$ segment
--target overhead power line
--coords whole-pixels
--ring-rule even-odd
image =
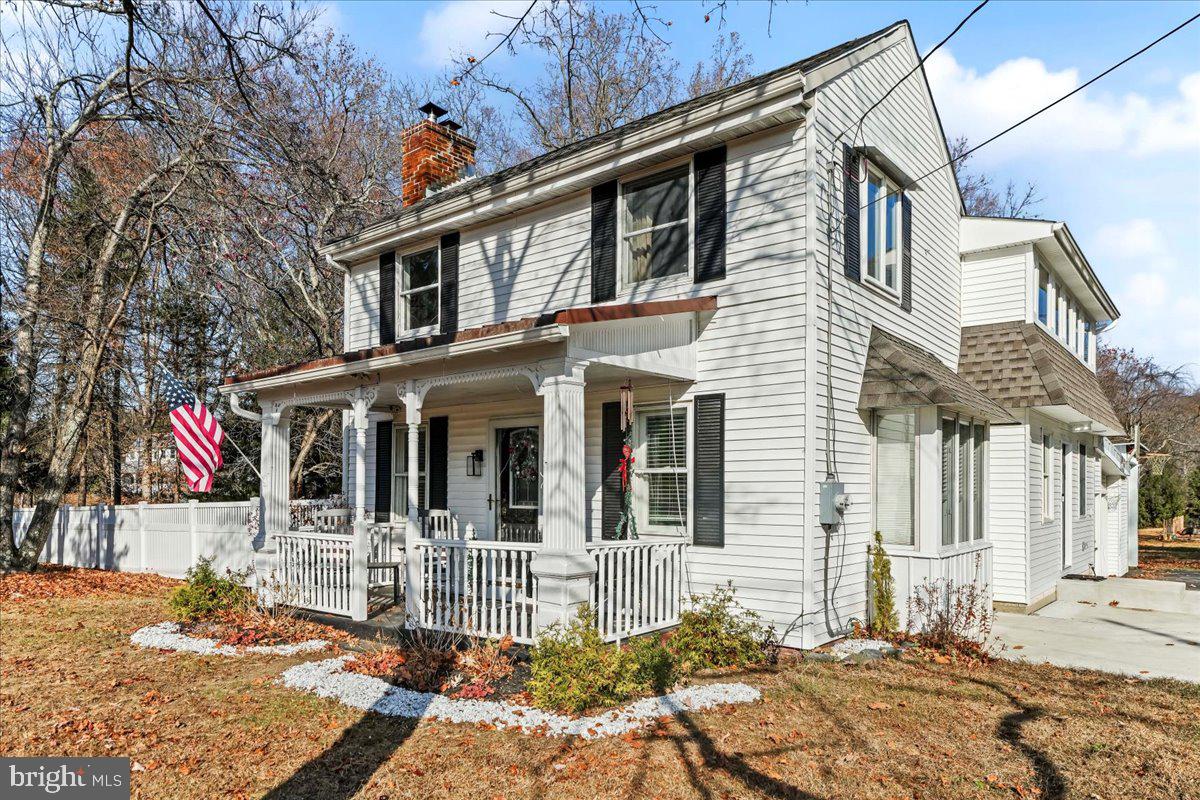
[[[1068,99],[1154,47],[1200,18],[1199,12],[1120,61],[1112,65],[1077,87],[971,148],[915,179],[900,189],[883,195],[863,206],[864,209],[912,187],[943,169],[958,162],[987,145],[997,140]]]

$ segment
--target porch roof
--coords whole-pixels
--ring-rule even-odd
[[[278,385],[277,379],[288,376],[319,377],[305,373],[318,373],[324,377],[402,366],[467,352],[482,347],[486,349],[567,338],[567,326],[689,313],[714,312],[717,308],[717,297],[711,295],[684,299],[576,307],[510,321],[461,330],[454,333],[412,338],[390,344],[350,351],[337,356],[271,367],[251,372],[227,376],[221,389],[225,393],[266,388],[263,384]]]
[[[1033,408],[1070,423],[1085,420],[1094,423],[1093,434],[1120,435],[1124,432],[1118,417],[1094,373],[1057,342],[1037,324],[1014,321],[971,326],[962,329],[959,372],[1006,408]]]
[[[858,408],[868,410],[920,405],[936,405],[954,408],[995,423],[1016,422],[1003,408],[946,365],[932,353],[874,326],[870,340]]]

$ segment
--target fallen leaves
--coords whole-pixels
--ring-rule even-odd
[[[0,601],[19,602],[56,598],[79,598],[110,595],[151,595],[168,591],[179,585],[179,581],[152,574],[132,573],[46,565],[41,565],[36,572],[17,572],[0,575]],[[73,629],[83,627],[81,621]]]

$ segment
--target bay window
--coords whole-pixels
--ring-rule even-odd
[[[911,546],[915,543],[914,511],[916,487],[916,413],[912,410],[877,412],[875,419],[875,437],[876,447],[874,491],[875,497],[875,529],[881,532],[884,544]]]
[[[626,283],[635,283],[651,279],[689,273],[690,167],[684,166],[627,183],[623,187],[622,239],[624,272],[623,277]]]
[[[398,328],[401,332],[412,335],[428,331],[437,326],[439,319],[439,248],[432,248],[402,256],[396,287]]]
[[[1037,319],[1044,325],[1048,326],[1049,300],[1049,277],[1047,272],[1044,268],[1038,267],[1038,277],[1037,300]]]
[[[983,539],[985,522],[984,505],[984,493],[986,462],[985,453],[987,429],[984,424],[965,417],[943,417],[941,424],[941,457],[942,487],[941,542],[943,546],[963,545]]]
[[[645,531],[653,533],[682,533],[687,529],[688,506],[688,432],[686,408],[645,410],[638,413],[636,433],[638,441],[634,456],[637,473],[643,480],[635,484],[635,502],[640,527]]]
[[[893,292],[899,292],[901,280],[902,215],[901,187],[863,158],[864,177],[861,202],[863,207],[860,228],[862,239],[862,273],[868,280]]]

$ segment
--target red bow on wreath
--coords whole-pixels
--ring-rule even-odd
[[[622,486],[623,490],[627,488],[629,479],[629,474],[635,459],[632,454],[632,449],[630,445],[626,444],[622,449],[623,455],[619,462],[618,467],[621,476]]]

